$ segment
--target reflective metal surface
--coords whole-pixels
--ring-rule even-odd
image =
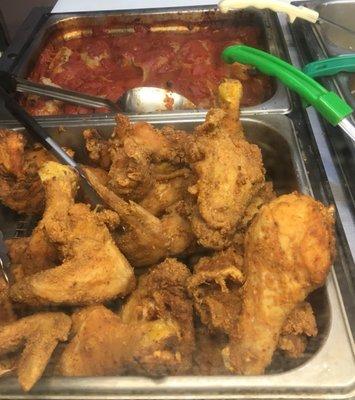
[[[277,28],[277,19],[273,14],[267,11],[245,11],[224,15],[215,11],[213,7],[190,7],[184,8],[157,10],[109,12],[94,12],[82,14],[59,14],[46,16],[34,22],[31,30],[27,30],[27,35],[31,35],[33,30],[37,31],[31,43],[26,46],[21,44],[26,40],[20,37],[11,44],[5,55],[5,62],[0,63],[0,67],[20,77],[26,77],[29,71],[33,66],[43,46],[50,37],[53,41],[58,40],[63,41],[92,35],[94,28],[100,26],[108,26],[107,34],[120,34],[132,31],[134,23],[138,20],[144,23],[155,25],[155,30],[161,31],[165,30],[174,31],[186,30],[186,21],[190,24],[193,31],[193,26],[206,19],[210,21],[219,20],[232,21],[236,24],[241,23],[255,24],[262,27],[266,50],[277,56],[284,57],[284,51],[282,45],[282,41]],[[291,106],[287,89],[277,81],[274,81],[274,94],[270,99],[259,105],[245,108],[241,111],[243,115],[278,113],[290,113]],[[189,110],[192,114],[203,116],[207,110]],[[39,120],[56,120],[65,116],[55,116],[53,117],[38,117]],[[8,116],[0,111],[0,120],[4,121],[9,120]],[[177,22],[172,26],[164,26],[164,22],[173,20]],[[11,54],[15,55],[13,61],[8,59]],[[185,26],[178,22],[181,21],[185,22]],[[101,118],[107,118],[103,114]]]
[[[43,378],[30,394],[22,394],[14,378],[0,380],[0,399],[17,399],[32,398],[37,400],[42,399],[138,399],[291,399],[299,398],[306,399],[338,399],[351,398],[355,385],[355,351],[341,297],[334,272],[332,270],[325,287],[313,293],[310,297],[317,319],[319,334],[316,338],[311,339],[305,355],[300,360],[287,360],[278,354],[264,376],[175,376],[156,380],[148,378],[130,376],[77,378],[49,377]],[[276,190],[280,193],[289,192],[297,189],[310,194],[312,190],[305,167],[306,154],[301,151],[295,129],[290,119],[285,116],[273,116],[248,117],[242,118],[248,139],[259,145],[262,151],[268,178],[274,181]],[[88,127],[94,127],[107,137],[111,134],[114,124],[112,120],[108,121],[96,120],[96,122],[78,121],[74,123],[63,123],[60,128],[52,125],[47,128],[50,134],[63,145],[72,147],[75,151],[78,161],[86,161],[86,155],[83,145],[82,131]],[[144,119],[158,126],[168,124],[189,131],[203,120],[199,118],[185,117],[177,117],[172,112],[167,119],[158,114],[149,117],[133,116],[131,120],[136,121]],[[6,236],[16,235],[18,224],[23,231],[26,223],[13,213],[6,212],[3,207],[0,211],[0,221]],[[325,393],[331,393],[331,397],[324,397]]]
[[[175,110],[186,110],[195,108],[194,104],[182,95],[163,89],[155,87],[139,87],[128,90],[119,100],[119,103],[123,111],[134,114],[151,113],[156,111]]]

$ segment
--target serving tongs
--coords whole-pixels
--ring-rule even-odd
[[[6,87],[6,82],[0,81],[0,96],[3,100],[6,108],[26,129],[29,134],[33,137],[35,141],[39,142],[55,156],[59,162],[69,166],[76,171],[79,177],[80,186],[86,201],[95,208],[105,205],[104,202],[92,186],[88,179],[82,166],[72,159],[61,147],[56,141],[52,139],[45,129],[40,126],[33,117],[28,114],[9,93],[8,90],[12,88]]]
[[[14,92],[28,93],[58,100],[69,103],[91,108],[105,108],[114,113],[120,112],[139,113],[149,113],[157,111],[172,110],[182,110],[195,108],[194,104],[182,95],[162,88],[154,87],[138,87],[127,90],[121,97],[114,101],[96,96],[89,95],[55,86],[46,85],[30,81],[0,70],[0,81],[4,82]]]
[[[338,126],[355,142],[355,128],[349,118],[348,118],[353,111],[351,107],[335,93],[326,89],[316,81],[288,63],[279,58],[257,49],[243,45],[233,45],[224,49],[222,53],[222,59],[227,63],[231,64],[237,62],[244,64],[251,65],[259,70],[263,73],[277,78],[289,88],[293,90],[301,96],[304,106],[313,105],[322,116],[333,126]]]
[[[218,7],[221,12],[225,13],[230,11],[243,9],[251,7],[259,9],[269,9],[275,12],[282,12],[288,15],[290,23],[294,22],[296,18],[299,18],[315,24],[321,22],[326,23],[355,35],[355,31],[349,28],[321,16],[317,11],[307,7],[294,5],[288,0],[223,0],[219,2]]]
[[[355,54],[343,54],[337,56],[320,60],[314,61],[309,63],[303,68],[303,72],[307,75],[313,78],[320,77],[332,76],[342,72],[352,73],[355,72]]]

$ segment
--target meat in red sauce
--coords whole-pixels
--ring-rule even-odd
[[[210,27],[205,26],[196,31],[171,32],[151,31],[149,27],[137,25],[134,32],[113,36],[101,31],[95,32],[93,36],[58,42],[50,42],[46,45],[29,77],[32,81],[55,85],[80,92],[104,97],[115,101],[128,89],[139,86],[153,86],[165,88],[182,94],[200,108],[206,108],[214,106],[218,84],[224,77],[241,78],[244,88],[242,106],[251,106],[261,103],[272,96],[272,86],[269,78],[260,74],[246,72],[242,77],[236,73],[232,66],[224,64],[220,58],[221,51],[228,45],[242,43],[255,47],[261,47],[261,29],[256,26],[229,26]],[[78,106],[42,99],[35,96],[28,96],[22,100],[27,109],[34,115],[93,113],[93,110]],[[101,109],[95,112],[105,111]]]

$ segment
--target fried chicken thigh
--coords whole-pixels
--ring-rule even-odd
[[[141,323],[160,320],[166,322],[170,321],[177,325],[179,329],[179,339],[172,348],[176,359],[180,361],[175,365],[174,369],[169,371],[172,374],[179,374],[187,372],[192,367],[192,354],[194,347],[194,339],[193,316],[192,302],[189,298],[187,291],[187,281],[190,276],[188,268],[183,264],[174,259],[166,259],[165,261],[154,267],[147,273],[141,276],[139,280],[138,287],[131,295],[121,312],[122,320],[125,323]]]
[[[141,277],[137,288],[132,294],[119,316],[102,306],[92,306],[81,310],[73,315],[73,338],[62,354],[57,366],[57,370],[60,374],[70,376],[84,376],[118,374],[128,372],[153,376],[160,376],[187,372],[191,367],[192,363],[191,356],[194,346],[194,335],[192,317],[192,304],[186,293],[186,281],[190,274],[187,268],[182,264],[172,259],[168,259]]]
[[[200,157],[191,164],[197,176],[197,183],[189,189],[192,194],[196,195],[197,201],[197,207],[192,217],[192,228],[198,239],[199,243],[206,247],[217,249],[222,249],[229,244],[238,224],[251,201],[264,184],[264,171],[260,148],[246,141],[240,123],[237,119],[239,112],[239,101],[242,94],[242,87],[240,82],[231,80],[224,83],[219,87],[221,108],[217,109],[212,109],[208,112],[205,123],[197,127],[195,131],[196,146]]]
[[[23,348],[22,353],[19,358],[17,368],[18,379],[21,386],[25,391],[29,391],[42,375],[54,350],[59,342],[67,341],[67,339],[71,324],[71,318],[62,313],[38,313],[0,327],[0,357]]]
[[[70,168],[54,162],[48,162],[39,171],[45,190],[47,208],[44,217],[40,223],[44,228],[49,241],[57,247],[63,259],[63,263],[59,266],[28,276],[14,284],[11,288],[11,297],[14,301],[34,306],[43,305],[82,305],[96,303],[112,299],[130,292],[134,286],[134,274],[128,262],[115,245],[108,230],[99,214],[91,211],[86,204],[74,204],[74,198],[77,186],[77,178],[75,174]]]
[[[121,374],[130,370],[138,370],[149,375],[159,375],[168,368],[172,368],[181,361],[172,353],[172,347],[179,342],[179,327],[171,321],[164,321],[160,320],[135,324],[124,324],[117,315],[102,305],[86,307],[72,315],[73,323],[73,337],[61,355],[56,367],[57,374],[68,376],[96,376]]]
[[[309,293],[324,284],[334,257],[333,208],[327,208],[310,197],[296,193],[281,196],[264,206],[247,231],[245,246],[245,271],[247,279],[243,287],[242,300],[242,308],[237,327],[225,352],[225,358],[229,360],[231,370],[237,373],[249,375],[262,373],[270,362],[274,351],[278,343],[282,328],[291,312],[303,302]]]

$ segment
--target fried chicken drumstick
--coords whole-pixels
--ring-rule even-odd
[[[229,359],[231,369],[236,373],[248,375],[261,374],[270,363],[275,349],[278,343],[281,330],[288,316],[307,296],[311,292],[324,284],[334,257],[333,209],[326,207],[308,196],[294,193],[281,196],[264,206],[253,222],[247,232],[245,246],[245,267],[247,279],[243,287],[242,300],[242,308],[237,327],[231,338],[230,346],[226,351],[226,355]]]

